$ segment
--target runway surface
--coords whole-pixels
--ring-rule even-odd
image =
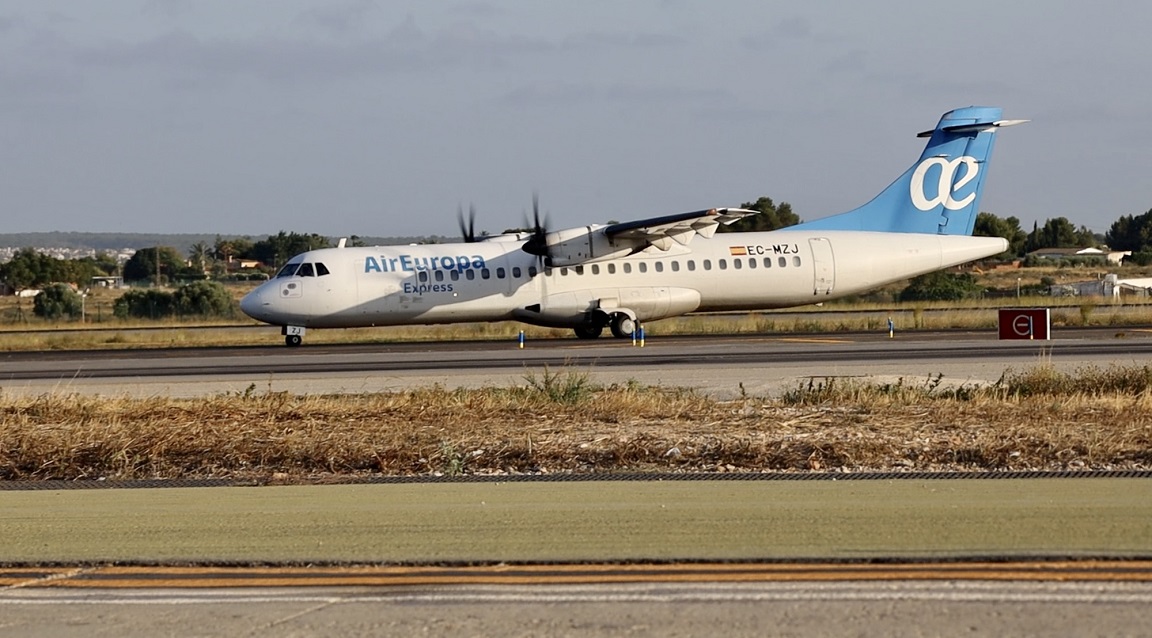
[[[454,387],[520,384],[527,371],[578,369],[605,383],[630,382],[692,387],[723,398],[741,393],[772,394],[811,377],[859,377],[879,380],[924,378],[942,373],[949,383],[994,382],[1009,368],[1018,370],[1044,364],[1066,369],[1111,363],[1143,366],[1152,354],[1152,331],[1128,328],[1068,331],[1070,336],[1048,341],[997,341],[991,333],[925,333],[888,339],[885,334],[841,334],[800,336],[666,337],[647,339],[642,348],[626,340],[604,339],[593,342],[566,339],[529,342],[524,349],[502,342],[465,342],[286,347],[263,347],[28,353],[19,352],[0,355],[0,383],[6,393],[80,392],[140,396],[189,396],[249,390],[306,393],[338,393],[383,391],[437,383]]]
[[[1147,609],[1152,600],[1152,588],[1146,583],[979,581],[900,581],[877,582],[655,583],[602,585],[499,585],[313,588],[146,589],[142,590],[32,589],[0,590],[0,633],[14,635],[151,637],[159,635],[402,636],[418,635],[471,636],[862,636],[1148,636]]]

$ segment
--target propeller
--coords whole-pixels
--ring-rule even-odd
[[[474,228],[476,211],[474,205],[470,204],[468,214],[467,222],[465,221],[462,206],[458,204],[457,218],[463,240],[466,243],[473,243],[478,241]]]
[[[550,266],[550,254],[547,242],[547,228],[548,222],[546,218],[542,221],[540,216],[538,195],[533,193],[533,217],[529,237],[522,246],[523,251],[538,257],[542,266]]]

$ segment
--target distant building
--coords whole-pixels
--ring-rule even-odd
[[[1148,297],[1152,287],[1152,278],[1136,278],[1120,279],[1116,274],[1108,274],[1103,279],[1097,280],[1053,285],[1049,287],[1049,295],[1056,296],[1102,297],[1117,300],[1124,297]]]
[[[1103,257],[1107,262],[1119,265],[1125,256],[1131,256],[1131,251],[1114,251],[1104,248],[1088,247],[1090,248],[1043,248],[1028,253],[1029,257],[1055,260],[1082,257]]]
[[[98,287],[119,289],[120,288],[125,288],[122,276],[94,276],[91,281],[91,285]]]

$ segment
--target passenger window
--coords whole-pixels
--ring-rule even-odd
[[[780,267],[786,267],[787,265],[787,261],[785,257],[779,257],[778,259],[778,263]]]
[[[329,270],[326,267],[323,263],[317,262],[315,266],[317,276],[325,276],[330,274]]]
[[[610,274],[615,274],[616,272],[616,266],[617,265],[609,263],[607,267],[609,275]]]
[[[600,268],[598,264],[593,264],[591,267],[591,274],[595,275],[599,275],[600,273]]]
[[[419,282],[428,282],[428,273],[425,271],[421,271],[417,273],[417,278]]]
[[[801,258],[798,256],[794,256],[793,259],[793,265],[797,267],[801,266]]]
[[[496,274],[497,278],[502,279],[506,278],[506,272],[504,268],[499,266],[496,270]]]
[[[481,277],[486,280],[490,278],[491,274],[491,272],[488,268],[485,268],[481,269]]]
[[[647,271],[647,263],[645,262],[640,262],[638,265],[639,272],[642,273],[646,273]]]
[[[517,266],[512,268],[512,276],[515,278],[520,278],[522,274],[521,268]]]
[[[435,281],[440,282],[444,281],[444,271],[440,270],[436,270],[434,273],[434,277]]]
[[[560,270],[561,277],[562,276],[567,276],[568,274],[568,268],[563,266]]]
[[[663,272],[664,268],[664,266],[663,262],[655,262],[654,267],[656,272]]]
[[[680,265],[678,261],[672,261],[671,264],[671,270],[674,272],[678,272],[680,269]]]
[[[772,266],[772,261],[771,257],[764,257],[763,259],[763,263],[765,268],[771,268]]]
[[[711,270],[711,262],[709,259],[705,259],[702,263],[703,263],[703,269],[707,271]]]
[[[720,270],[726,270],[727,268],[727,263],[726,259],[719,259],[718,261],[718,265]]]
[[[475,279],[475,271],[470,269],[466,271],[465,272],[466,279],[470,281]]]
[[[460,276],[459,271],[457,270],[454,270],[450,271],[449,276],[452,281],[458,281]]]
[[[287,264],[278,272],[276,276],[277,278],[284,277],[289,277],[295,274],[300,265],[298,262],[294,263]]]
[[[538,274],[538,270],[535,266],[531,266],[528,268],[528,272],[529,278],[533,278],[534,277]]]
[[[696,270],[696,266],[694,260],[688,260],[687,265],[687,269],[690,271],[694,271]]]
[[[574,268],[575,274],[579,275],[583,275],[584,273],[584,268],[581,264],[581,266],[577,266]]]
[[[733,261],[733,265],[734,269],[741,269],[743,265],[742,261],[739,259],[734,259]]]
[[[755,269],[757,266],[757,262],[755,258],[750,257],[748,260],[748,265],[750,269]]]
[[[626,275],[627,274],[631,273],[632,269],[632,267],[631,263],[624,263],[623,266],[623,271]]]

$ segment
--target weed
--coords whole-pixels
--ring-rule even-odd
[[[591,381],[588,373],[568,369],[561,372],[554,372],[546,364],[539,376],[534,372],[530,371],[525,374],[524,378],[527,384],[526,388],[532,393],[537,394],[545,398],[550,402],[568,405],[577,405],[590,399],[599,387]]]

